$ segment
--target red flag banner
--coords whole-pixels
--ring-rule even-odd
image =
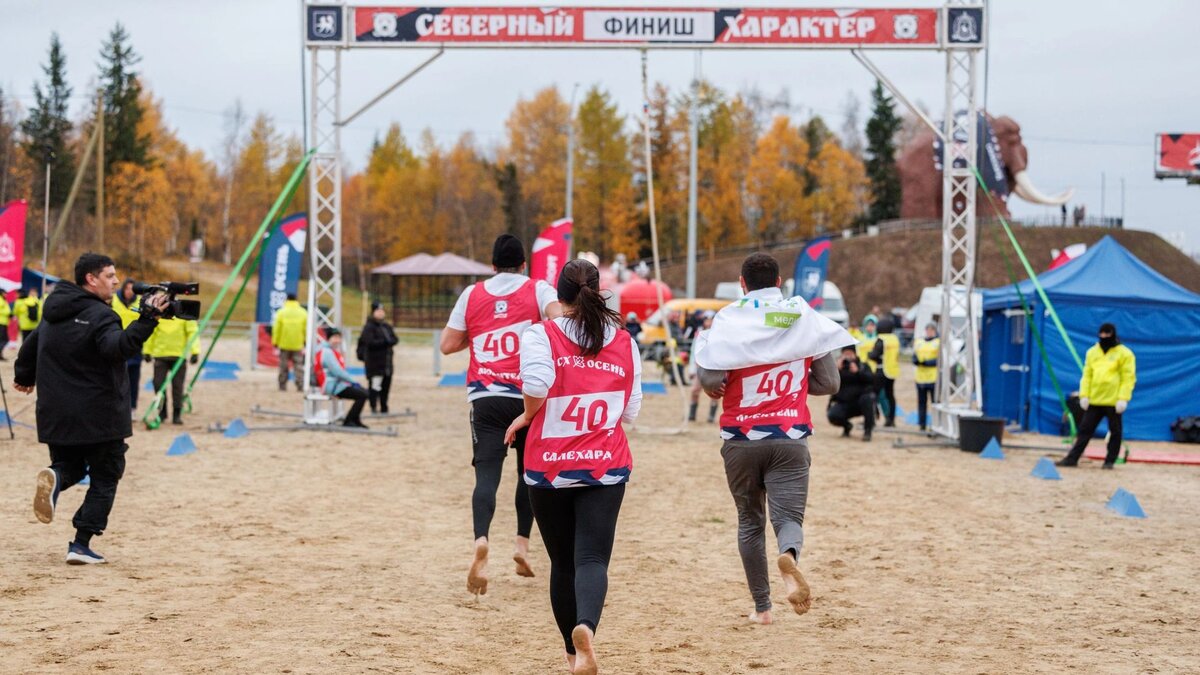
[[[22,280],[23,252],[27,203],[23,200],[14,200],[0,207],[0,289],[6,294],[20,288]]]
[[[533,243],[530,270],[530,277],[535,280],[544,280],[552,286],[556,286],[558,276],[561,269],[569,259],[573,225],[573,220],[564,218],[555,221],[542,231]]]

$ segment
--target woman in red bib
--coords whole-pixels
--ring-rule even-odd
[[[607,569],[612,550],[618,514],[632,466],[629,444],[621,423],[635,420],[641,405],[641,361],[636,343],[624,329],[620,315],[607,307],[599,289],[599,275],[595,266],[584,260],[572,260],[561,270],[557,292],[565,314],[560,318],[533,325],[522,335],[520,351],[525,413],[513,421],[506,434],[510,441],[522,427],[529,427],[524,453],[524,480],[530,487],[530,502],[551,563],[550,590],[552,611],[564,641],[570,672],[592,675],[598,671],[592,643],[607,591]]]

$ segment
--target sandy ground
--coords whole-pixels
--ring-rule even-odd
[[[201,449],[182,458],[164,455],[177,428],[136,432],[108,532],[93,543],[112,563],[83,569],[62,564],[80,489],[63,493],[56,523],[37,524],[29,507],[36,474],[47,454],[24,426],[0,450],[0,672],[266,672],[527,673],[562,672],[561,648],[547,602],[548,562],[535,534],[533,557],[537,578],[518,578],[507,560],[515,470],[505,478],[494,530],[491,590],[478,602],[464,591],[471,540],[469,501],[472,484],[464,395],[458,388],[436,388],[428,349],[405,348],[392,406],[411,406],[420,417],[398,423],[398,438],[358,437],[308,432],[257,433],[235,441],[205,431],[208,424],[243,415],[252,426],[274,421],[247,415],[253,404],[298,411],[297,394],[276,392],[272,373],[243,371],[239,383],[204,382],[196,390],[196,410],[185,425]],[[734,509],[726,488],[714,429],[696,427],[680,435],[633,434],[635,468],[620,521],[606,608],[597,643],[605,673],[907,672],[1195,672],[1200,670],[1200,468],[1130,465],[1102,473],[1093,462],[1053,483],[1028,477],[1039,452],[1014,450],[1000,463],[949,448],[896,449],[883,433],[871,444],[842,439],[821,421],[813,446],[814,463],[802,566],[816,595],[809,615],[791,615],[776,581],[777,624],[751,627],[743,617],[752,607],[736,550]],[[1104,503],[1118,485],[1135,492],[1150,518],[1123,519],[1105,510]],[[647,397],[643,426],[675,427],[677,397]],[[19,422],[33,423],[30,400],[9,390],[9,403]],[[245,360],[246,345],[229,344],[218,356]],[[1057,440],[1022,436],[1021,443],[1055,445]],[[446,361],[447,371],[464,367],[458,358]],[[910,383],[899,388],[911,408]]]

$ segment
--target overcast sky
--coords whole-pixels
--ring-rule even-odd
[[[1200,1],[1181,0],[1123,3],[1076,0],[996,0],[991,3],[991,43],[987,98],[992,114],[1011,116],[1020,123],[1029,153],[1029,172],[1043,192],[1055,193],[1070,185],[1091,214],[1121,215],[1121,179],[1127,228],[1153,230],[1189,251],[1200,249],[1200,186],[1153,179],[1154,132],[1200,131],[1200,91],[1195,54],[1195,31],[1200,22]],[[0,85],[29,107],[34,82],[40,79],[51,33],[57,31],[66,51],[69,80],[76,90],[71,114],[81,116],[87,91],[96,78],[99,47],[115,21],[121,21],[131,34],[145,81],[164,104],[167,121],[185,141],[214,155],[223,130],[223,111],[239,98],[249,113],[266,111],[284,133],[301,133],[300,3],[295,0],[104,0],[0,0],[8,26],[0,46]],[[485,147],[502,143],[505,118],[517,99],[554,84],[569,98],[574,83],[607,87],[626,114],[641,111],[640,57],[636,51],[451,51],[344,131],[344,152],[353,167],[362,167],[371,140],[395,120],[414,143],[421,129],[429,127],[444,145],[470,129]],[[848,90],[862,99],[864,120],[872,78],[848,53],[839,51],[708,51],[703,56],[703,76],[728,90],[788,91],[801,120],[817,113],[838,130]],[[343,111],[353,111],[430,54],[431,50],[354,50],[344,58]],[[922,101],[940,118],[944,99],[944,57],[936,53],[873,52],[872,58],[910,98]],[[650,52],[650,77],[676,89],[686,87],[693,73],[693,52]],[[765,2],[753,6],[933,7],[920,2]],[[1015,198],[1009,203],[1018,215],[1054,215],[1057,209],[1028,205]],[[702,4],[659,0],[652,6],[697,6]],[[537,4],[489,1],[447,5]],[[1101,205],[1101,174],[1107,175],[1106,199]],[[594,5],[633,6],[627,1]]]

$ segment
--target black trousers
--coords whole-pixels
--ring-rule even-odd
[[[349,411],[344,418],[344,422],[361,422],[361,412],[368,399],[368,394],[362,387],[356,384],[351,384],[336,395],[339,398],[353,401]]]
[[[888,378],[880,372],[878,378],[877,386],[880,397],[880,405],[885,418],[885,422],[889,426],[893,425],[896,414],[896,400],[894,392],[895,380]]]
[[[860,416],[864,417],[864,431],[872,431],[875,424],[875,396],[869,392],[861,394],[855,402],[832,402],[827,412],[828,419],[834,426],[839,426],[848,431],[852,428],[851,419]]]
[[[615,536],[616,524],[625,490],[625,483],[615,485],[556,489],[537,488],[529,491],[534,515],[551,563],[550,584],[550,597],[553,614],[569,654],[576,653],[570,634],[577,625],[585,625],[594,632],[598,625],[606,596],[608,583],[607,573]]]
[[[56,472],[60,491],[75,485],[87,475],[91,476],[91,482],[82,504],[73,517],[72,523],[77,530],[100,536],[106,528],[109,515],[112,509],[118,484],[123,475],[125,467],[125,454],[128,447],[122,439],[98,443],[85,445],[49,445],[51,467]]]
[[[389,412],[388,400],[392,381],[392,374],[390,371],[382,372],[371,372],[367,371],[366,375],[368,379],[368,388],[369,402],[372,412],[380,412],[385,413]],[[378,378],[378,389],[376,389],[376,378]]]
[[[181,413],[183,405],[184,387],[186,383],[187,363],[184,357],[160,357],[154,359],[153,387],[156,393],[165,381],[171,369],[177,361],[183,360],[171,383],[171,395],[172,411],[176,414]],[[167,408],[167,398],[164,394],[160,409],[160,417],[166,420]]]
[[[141,366],[142,361],[141,358],[128,359],[126,366],[130,390],[131,408],[136,410],[139,394]]]
[[[918,421],[919,425],[923,430],[927,425],[928,402],[936,402],[936,383],[918,383],[916,386],[917,390],[918,410]]]
[[[523,399],[490,396],[477,399],[471,403],[472,461],[476,480],[472,498],[473,533],[476,539],[488,536],[496,505],[496,495],[501,479],[504,461],[509,451],[504,442],[504,435],[512,421],[524,413]],[[529,538],[534,518],[530,504],[529,489],[523,478],[524,467],[523,458],[527,428],[519,431],[513,444],[516,457],[517,478],[514,499],[517,521],[517,536]]]
[[[1073,464],[1078,462],[1092,438],[1100,421],[1107,418],[1109,427],[1109,435],[1105,464],[1112,464],[1118,458],[1123,439],[1122,415],[1116,412],[1115,406],[1103,406],[1091,405],[1084,413],[1078,429],[1076,441],[1066,457],[1067,462]]]

